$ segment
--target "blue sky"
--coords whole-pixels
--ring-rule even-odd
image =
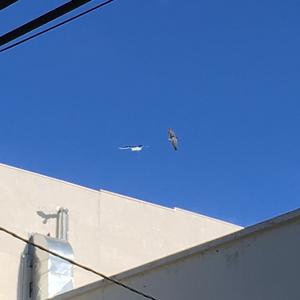
[[[300,123],[299,79],[300,71],[300,34],[299,1],[262,0],[258,1],[217,0],[205,1],[151,0],[120,0],[67,25],[13,49],[0,54],[1,74],[0,162],[97,189],[102,188],[170,207],[179,207],[246,226],[299,207],[300,185],[299,129]],[[0,13],[0,28],[1,34],[64,2],[61,1],[21,1]],[[137,143],[151,146],[138,154],[118,150],[119,145]],[[179,151],[174,152],[167,141],[167,130],[171,126],[179,136]],[[84,9],[100,2],[94,1]]]

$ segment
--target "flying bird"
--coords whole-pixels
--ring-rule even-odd
[[[171,143],[175,151],[176,149],[177,151],[177,147],[178,143],[177,137],[174,131],[170,128],[168,130],[168,139]]]
[[[144,145],[125,145],[127,146],[122,146],[118,148],[121,150],[129,150],[137,152],[141,151],[144,147],[147,147]]]

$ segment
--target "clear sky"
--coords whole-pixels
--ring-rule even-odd
[[[179,207],[246,226],[299,207],[300,185],[299,129],[300,125],[300,2],[289,0],[231,0],[191,1],[165,0],[116,0],[112,4],[45,35],[6,52],[0,53],[1,75],[0,162],[61,179],[95,189],[105,189],[170,207]],[[0,26],[1,34],[63,2],[59,1],[22,1],[0,12]],[[174,152],[167,139],[167,127],[172,127],[179,137],[179,150]],[[138,153],[118,150],[118,146],[125,144],[144,144],[150,147]],[[92,1],[93,6],[101,1]]]

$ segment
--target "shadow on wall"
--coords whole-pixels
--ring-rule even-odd
[[[17,300],[27,300],[29,299],[29,295],[30,289],[29,287],[31,279],[30,266],[31,262],[29,252],[29,248],[27,244],[21,254],[19,266],[18,278],[17,289]]]
[[[48,220],[53,218],[57,218],[57,213],[50,213],[48,214],[42,211],[37,211],[37,213],[36,211],[37,215],[44,219],[43,222],[43,224],[46,224]]]
[[[17,291],[17,300],[27,300],[29,299],[31,276],[31,270],[32,258],[29,251],[29,247],[30,246],[26,245],[23,250],[20,257],[19,266],[18,276]],[[51,219],[56,219],[57,217],[57,213],[46,213],[42,211],[36,211],[37,215],[43,219],[43,224],[47,224],[48,220]],[[49,232],[47,235],[50,236]]]

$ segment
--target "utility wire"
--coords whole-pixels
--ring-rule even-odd
[[[1,49],[0,52],[3,52],[10,49],[15,47],[30,40],[43,34],[56,28],[68,23],[85,15],[91,12],[108,4],[114,1],[115,0],[108,0],[106,1],[101,3],[93,7],[74,16],[61,22],[46,29],[32,35],[17,42],[10,45],[6,47]]]
[[[92,1],[93,0],[69,0],[69,1],[60,6],[59,6],[36,18],[31,20],[28,22],[0,36],[0,46],[2,46],[13,41],[18,38],[23,36],[28,33],[48,23],[55,20],[60,17]]]
[[[1,1],[0,4],[0,10],[1,10],[11,5],[16,2],[18,1],[16,0],[3,0],[5,1]]]
[[[0,226],[0,231],[2,231],[15,238],[22,241],[27,244],[37,248],[50,254],[54,256],[64,260],[78,267],[95,274],[117,285],[121,286],[126,289],[143,297],[148,299],[157,300],[159,300],[153,297],[135,289],[111,277],[104,275],[104,274],[94,270],[91,268],[76,262],[76,261],[70,259],[62,256],[42,246],[38,245],[31,241],[22,237],[15,233],[4,228],[5,227]]]

